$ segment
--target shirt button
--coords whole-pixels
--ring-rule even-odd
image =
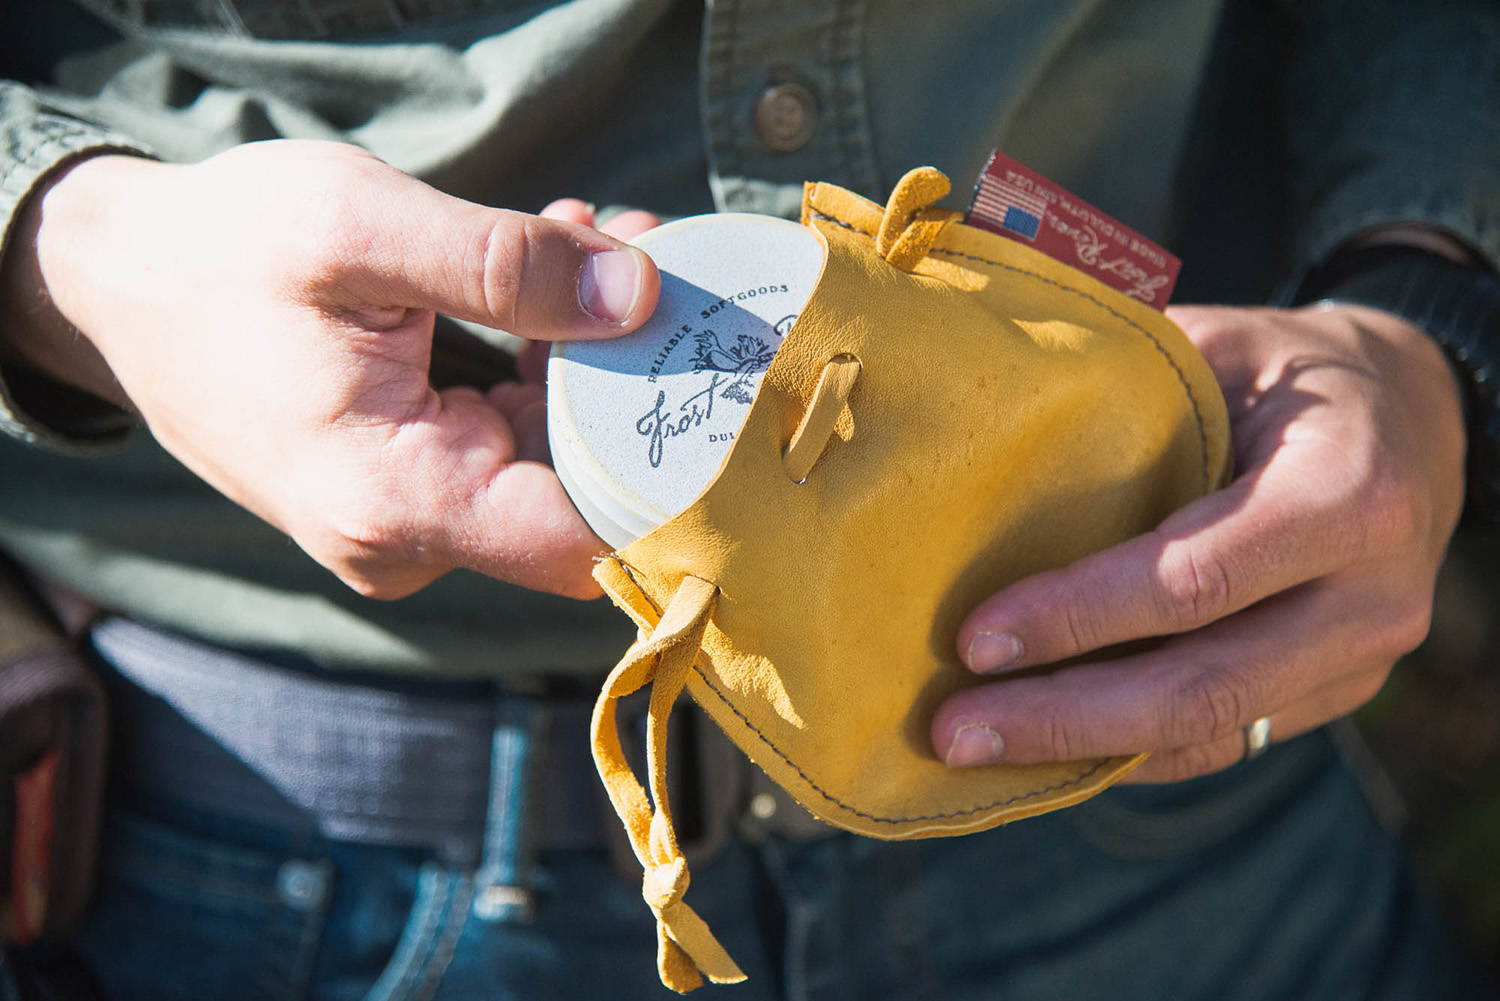
[[[816,101],[811,91],[801,84],[788,82],[769,86],[760,96],[755,107],[755,128],[762,142],[774,152],[789,153],[801,149],[813,136],[817,122]]]

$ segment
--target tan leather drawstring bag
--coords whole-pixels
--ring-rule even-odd
[[[1221,484],[1230,463],[1226,409],[1203,357],[1164,315],[1020,243],[962,224],[957,214],[930,206],[950,189],[942,173],[923,167],[903,177],[885,208],[829,184],[807,184],[801,221],[828,245],[820,282],[780,348],[719,474],[691,507],[598,564],[595,577],[641,631],[606,683],[592,719],[596,765],[645,870],[643,893],[658,921],[660,978],[676,991],[744,976],[683,897],[689,882],[666,797],[665,752],[669,712],[683,688],[746,754],[817,817],[850,831],[886,840],[964,834],[1076,803],[1111,785],[1140,761],[1140,756],[949,770],[930,748],[929,725],[935,707],[959,688],[980,682],[956,658],[955,630],[977,603],[1019,578],[1065,564],[1153,528],[1175,509]],[[621,753],[616,701],[648,684],[648,796]]]

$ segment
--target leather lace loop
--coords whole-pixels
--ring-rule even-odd
[[[825,450],[861,372],[861,361],[852,355],[842,354],[830,360],[823,368],[808,406],[783,455],[784,470],[794,483],[803,483]]]
[[[591,728],[594,760],[614,808],[625,825],[633,850],[644,867],[642,895],[657,918],[659,974],[665,986],[682,993],[700,986],[704,975],[717,984],[744,981],[745,976],[700,917],[682,900],[689,884],[689,873],[673,827],[666,774],[667,723],[672,707],[685,685],[699,651],[718,596],[716,586],[690,574],[684,578],[654,629],[638,638],[609,676],[594,710]],[[651,687],[647,721],[647,763],[650,799],[624,757],[618,731],[617,702],[650,683]]]
[[[931,206],[951,191],[949,179],[934,167],[916,167],[903,176],[897,183],[887,203],[876,238],[876,250],[890,265],[910,272],[926,255],[944,228],[959,217],[959,213]]]

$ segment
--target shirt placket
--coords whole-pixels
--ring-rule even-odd
[[[863,62],[864,0],[708,0],[701,56],[702,107],[711,189],[719,211],[743,211],[795,217],[800,209],[802,181],[825,180],[873,197],[882,187],[872,144]]]

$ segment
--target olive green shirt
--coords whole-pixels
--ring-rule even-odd
[[[944,0],[574,0],[558,3],[481,0],[9,0],[1,6],[0,107],[0,239],[35,185],[67,158],[110,146],[189,163],[243,142],[293,136],[354,142],[443,190],[479,202],[533,211],[563,195],[677,216],[721,209],[795,215],[803,180],[831,181],[879,200],[910,166],[933,163],[955,179],[957,209],[991,149],[999,147],[1184,256],[1183,298],[1261,302],[1352,233],[1381,221],[1412,220],[1448,228],[1493,261],[1500,259],[1500,203],[1493,87],[1500,48],[1492,5],[1313,2],[1277,6],[1197,0]],[[0,406],[0,547],[109,608],[184,633],[240,647],[305,654],[326,665],[465,675],[601,672],[632,638],[624,617],[602,601],[578,604],[458,571],[400,603],[360,599],[283,535],[213,492],[120,415],[22,371],[6,371]],[[453,327],[438,338],[435,379],[485,384],[505,375],[507,334]]]

